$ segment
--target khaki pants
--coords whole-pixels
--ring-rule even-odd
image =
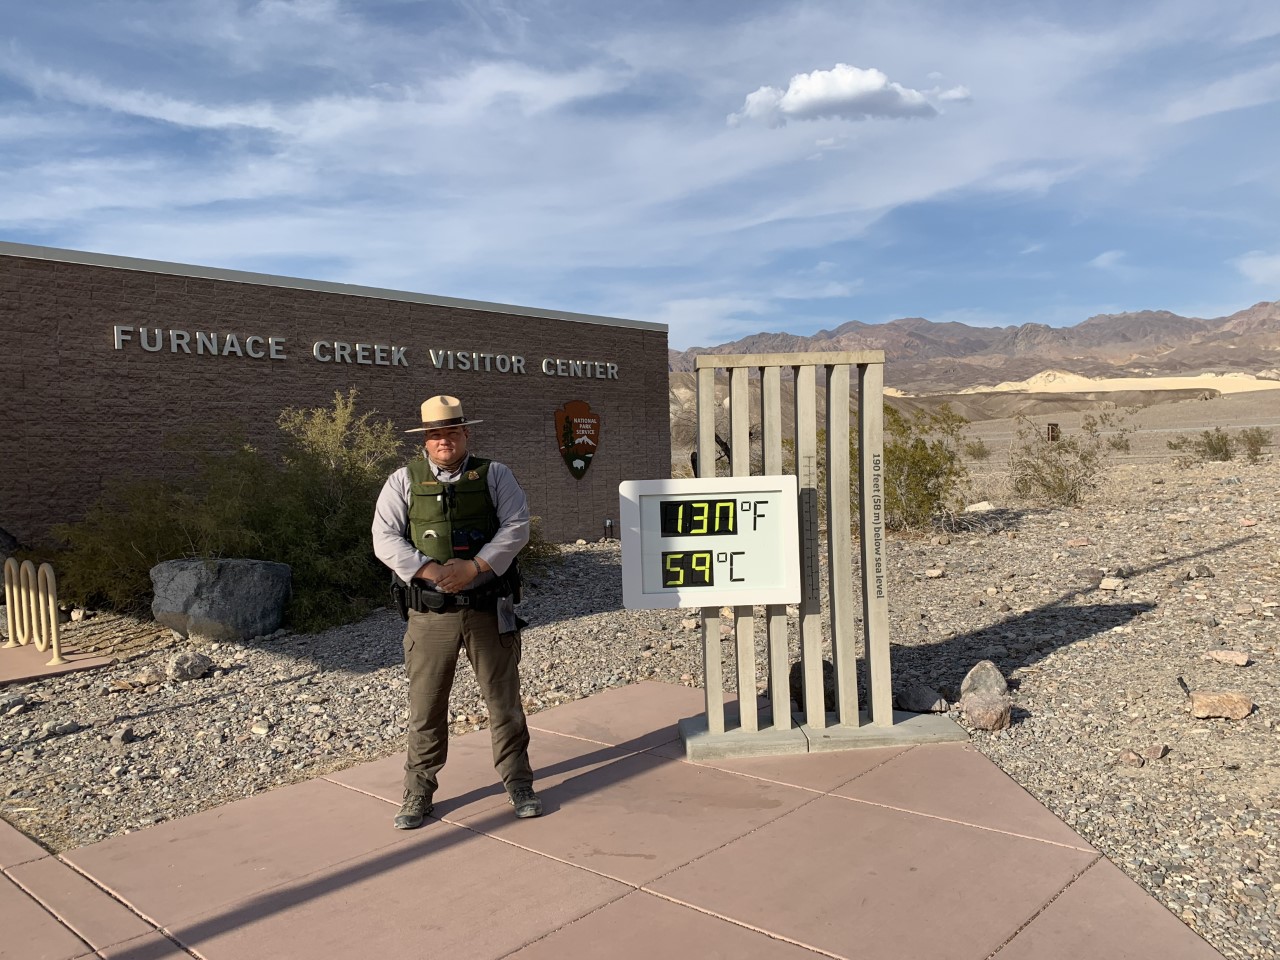
[[[448,746],[449,697],[457,666],[459,647],[465,649],[489,711],[494,765],[508,791],[518,786],[532,786],[533,776],[528,757],[529,735],[521,700],[518,665],[521,651],[519,632],[499,634],[496,612],[461,609],[443,613],[410,611],[404,642],[405,659],[409,680],[410,714],[404,784],[407,793],[433,795],[438,785],[437,775],[446,762]]]

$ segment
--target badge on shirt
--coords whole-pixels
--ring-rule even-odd
[[[464,475],[467,480],[477,480],[481,477],[478,472],[479,471],[471,470]]]

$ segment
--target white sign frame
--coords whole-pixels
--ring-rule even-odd
[[[619,485],[623,588],[623,606],[629,609],[667,609],[680,607],[745,606],[798,603],[801,597],[798,489],[795,475],[758,476],[624,481]],[[737,499],[741,498],[768,504],[769,529],[747,535],[745,528],[733,535],[662,536],[657,504],[662,498]],[[652,584],[652,571],[661,572],[663,552],[671,552],[673,547],[720,553],[731,547],[768,552],[768,561],[759,561],[760,553],[740,565],[746,579],[731,586],[723,581],[711,586],[663,587]],[[646,585],[646,571],[650,572],[650,583]]]

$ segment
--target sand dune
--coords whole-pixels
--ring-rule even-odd
[[[1254,375],[1241,373],[1205,374],[1194,376],[1103,378],[1095,379],[1059,370],[1046,370],[1026,380],[1004,382],[994,386],[970,387],[957,392],[963,394],[1006,392],[1067,393],[1196,389],[1213,390],[1223,394],[1280,389],[1280,381],[1258,379]]]

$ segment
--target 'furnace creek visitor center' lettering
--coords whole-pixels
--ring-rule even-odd
[[[249,335],[242,338],[235,333],[208,332],[115,325],[112,329],[115,350],[123,350],[131,346],[152,353],[247,357],[255,359],[286,360],[290,358],[285,337]],[[336,340],[317,340],[311,344],[310,355],[317,362],[409,367],[408,347],[389,344],[349,342]],[[529,369],[524,355],[461,350],[428,349],[429,362],[435,369],[524,375]],[[533,366],[547,376],[618,380],[619,365],[612,362],[545,357]]]

